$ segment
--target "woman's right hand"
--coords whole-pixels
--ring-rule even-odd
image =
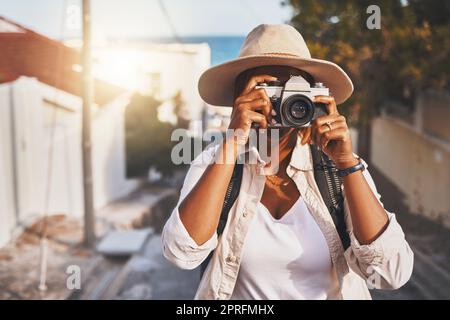
[[[238,142],[235,140],[229,145],[226,139],[223,144],[224,148],[220,148],[216,154],[216,161],[208,165],[193,188],[189,192],[181,202],[178,208],[181,221],[192,238],[199,245],[203,244],[214,235],[217,229],[222,208],[228,185],[231,178],[236,161],[237,153],[237,145],[241,144],[240,137]],[[253,122],[259,123],[260,126],[266,128],[267,124],[271,117],[271,103],[264,89],[254,90],[256,85],[263,82],[277,80],[273,77],[268,75],[253,76],[248,82],[241,95],[236,98],[230,122],[229,129],[249,132]],[[231,146],[230,150],[228,150],[228,146]],[[227,151],[232,151],[231,155]],[[197,167],[192,170],[198,170]]]
[[[239,140],[247,141],[252,123],[258,123],[260,128],[266,128],[271,119],[271,111],[272,107],[271,102],[264,88],[254,89],[257,85],[264,82],[277,80],[277,78],[269,75],[257,75],[251,77],[241,94],[235,99],[230,121],[229,128],[238,131]]]

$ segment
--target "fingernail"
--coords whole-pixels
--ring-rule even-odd
[[[274,116],[278,115],[277,114],[277,113],[273,108],[271,111],[271,115]]]

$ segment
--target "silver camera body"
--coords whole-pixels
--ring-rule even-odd
[[[273,108],[277,114],[272,118],[276,121],[271,127],[293,127],[298,128],[310,126],[312,121],[321,116],[328,114],[325,105],[321,103],[313,103],[313,97],[320,95],[329,96],[329,89],[325,87],[322,83],[315,83],[313,87],[301,76],[292,76],[282,87],[280,81],[274,81],[257,85],[255,88],[264,88],[272,103]]]

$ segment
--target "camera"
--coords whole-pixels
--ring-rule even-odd
[[[321,116],[327,114],[326,106],[322,103],[314,103],[312,100],[314,96],[322,95],[329,96],[329,89],[325,87],[322,83],[316,83],[311,87],[308,81],[300,76],[291,76],[283,87],[279,81],[272,81],[259,84],[254,88],[264,88],[271,101],[273,108],[276,112],[276,116],[272,116],[276,123],[270,126],[281,127],[293,127],[297,128],[310,126],[312,121]]]

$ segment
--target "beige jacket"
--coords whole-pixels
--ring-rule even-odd
[[[405,239],[404,234],[394,215],[388,211],[389,224],[383,233],[369,245],[360,245],[353,234],[347,201],[344,199],[344,205],[348,231],[351,239],[351,245],[345,252],[336,229],[315,181],[309,145],[302,146],[299,138],[286,172],[295,183],[308,208],[324,235],[328,245],[333,265],[339,284],[339,291],[333,294],[329,299],[372,299],[367,287],[381,289],[396,289],[405,284],[410,278],[413,267],[413,253]],[[189,235],[179,217],[178,205],[196,184],[206,168],[213,161],[218,145],[208,148],[193,161],[185,179],[178,204],[167,221],[162,234],[163,253],[165,257],[179,267],[185,269],[193,269],[200,265],[212,250],[216,250],[202,278],[195,299],[230,299],[238,274],[243,243],[251,221],[257,210],[257,204],[261,199],[266,177],[260,171],[262,164],[245,164],[240,193],[229,214],[227,225],[219,238],[216,233],[205,243],[199,246]],[[362,173],[376,196],[380,199],[373,181],[367,169]]]

